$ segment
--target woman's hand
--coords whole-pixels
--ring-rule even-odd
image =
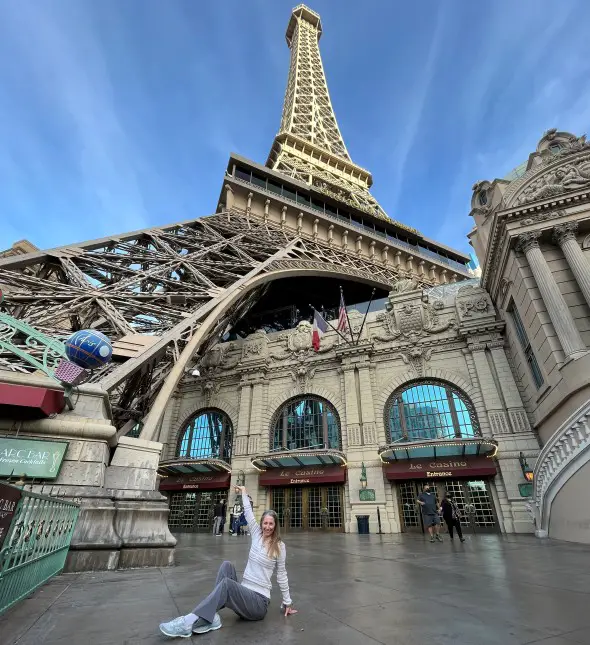
[[[298,610],[292,608],[292,606],[285,606],[285,617],[298,613]]]
[[[243,494],[247,493],[246,492],[246,487],[244,486],[236,486],[235,489],[236,493]]]

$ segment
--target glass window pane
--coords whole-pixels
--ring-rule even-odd
[[[250,182],[251,177],[251,173],[245,171],[238,168],[236,168],[235,176],[239,179],[241,179],[245,181]]]
[[[194,459],[217,458],[224,459],[229,462],[231,455],[233,432],[231,421],[227,415],[217,410],[204,410],[190,421],[181,435],[177,451],[177,457]],[[223,438],[223,446],[221,443]]]
[[[338,419],[334,409],[327,402],[313,398],[300,398],[290,402],[280,410],[277,416],[273,433],[272,450],[292,450],[325,448],[340,449],[340,431]],[[324,438],[324,417],[327,429],[327,445]],[[285,414],[286,416],[286,437],[284,437]]]
[[[432,440],[460,437],[474,437],[476,433],[475,424],[469,405],[463,397],[448,386],[431,382],[426,382],[409,387],[394,397],[389,410],[389,439],[393,442],[405,439],[409,441]],[[404,424],[408,437],[403,436],[403,428]],[[403,424],[402,422],[400,410],[403,410]],[[456,420],[453,412],[453,408],[456,413]]]

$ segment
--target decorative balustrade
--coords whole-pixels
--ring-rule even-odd
[[[550,509],[553,499],[565,481],[564,477],[569,477],[578,469],[574,462],[583,463],[580,459],[585,452],[590,448],[590,402],[587,402],[572,415],[554,434],[541,450],[534,469],[534,484],[533,497],[536,509],[537,537],[544,537],[548,536]]]

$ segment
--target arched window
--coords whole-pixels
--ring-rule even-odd
[[[426,440],[431,439],[468,438],[480,435],[479,426],[473,405],[466,395],[450,384],[438,381],[420,381],[407,385],[393,394],[386,407],[386,424],[389,442]]]
[[[304,449],[341,449],[339,418],[334,408],[327,401],[313,397],[300,397],[287,402],[277,413],[273,426],[272,447],[273,451]]]
[[[215,458],[222,459],[228,462],[231,460],[231,453],[233,434],[233,428],[229,417],[222,411],[215,409],[206,409],[199,412],[191,418],[179,436],[179,440],[177,448],[177,457],[194,459]]]

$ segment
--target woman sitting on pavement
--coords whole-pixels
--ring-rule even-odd
[[[283,599],[281,609],[286,617],[297,612],[292,607],[285,564],[286,558],[286,548],[280,537],[278,518],[275,512],[271,510],[264,512],[258,526],[245,487],[235,489],[241,493],[246,518],[251,538],[251,545],[248,560],[241,583],[238,583],[235,567],[229,562],[223,562],[218,572],[215,588],[189,615],[179,617],[169,622],[160,624],[160,630],[165,636],[189,638],[193,633],[200,634],[219,629],[222,625],[218,610],[226,607],[231,609],[244,620],[257,621],[265,618],[270,600],[271,578],[276,565],[278,584],[281,590]]]

